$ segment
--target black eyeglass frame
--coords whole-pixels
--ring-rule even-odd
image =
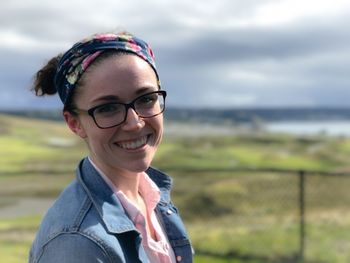
[[[165,99],[168,93],[164,90],[157,90],[159,91],[150,92],[139,96],[130,102],[128,103],[111,102],[99,105],[94,107],[87,110],[77,109],[74,110],[77,111],[87,112],[89,116],[91,116],[95,123],[98,128],[102,129],[106,129],[118,126],[122,124],[126,121],[128,112],[128,111],[131,107],[139,117],[144,118],[150,118],[154,117],[163,113],[165,109]],[[125,116],[124,118],[120,123],[106,127],[101,127],[97,122],[94,115],[94,111],[99,108],[110,104],[114,104],[123,105],[125,108]],[[135,108],[135,107],[134,103],[141,98],[145,96],[151,95],[154,94],[163,95],[163,102],[164,102],[162,110],[158,113],[150,116],[143,116],[139,114]]]

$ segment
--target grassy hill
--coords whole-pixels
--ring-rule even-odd
[[[259,262],[284,263],[293,258],[298,245],[297,177],[267,172],[258,172],[261,168],[331,171],[349,171],[350,140],[346,138],[314,137],[300,137],[284,135],[274,135],[252,132],[248,134],[233,133],[222,135],[201,133],[197,137],[195,130],[201,127],[194,126],[192,136],[182,135],[180,128],[178,133],[167,133],[154,161],[154,165],[173,176],[175,182],[173,198],[185,220],[197,252],[196,262],[236,262],[255,263]],[[42,214],[31,207],[19,217],[14,214],[1,214],[1,209],[5,210],[12,206],[17,207],[24,201],[52,200],[74,177],[74,170],[79,160],[87,154],[86,146],[61,122],[0,115],[0,262],[26,262],[27,254]],[[343,216],[341,222],[335,226],[328,224],[330,219],[324,215],[325,221],[324,229],[338,233],[347,233],[349,229],[350,215],[343,213],[344,203],[339,204],[316,190],[310,200],[310,207],[316,219],[320,213],[327,214],[331,208],[333,217]],[[350,184],[346,178],[337,180],[313,180],[312,188],[336,194],[337,199],[349,202],[348,191]],[[325,242],[310,249],[310,257],[319,262],[347,262],[346,257],[341,261],[331,240]],[[343,241],[343,248],[348,246],[348,242]],[[314,236],[323,235],[314,230]],[[249,168],[245,173],[237,170]],[[333,249],[335,254],[327,253]],[[323,202],[327,197],[328,203]]]

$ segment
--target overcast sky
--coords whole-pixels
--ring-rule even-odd
[[[97,32],[127,30],[149,42],[155,51],[156,60],[163,86],[169,92],[168,103],[173,106],[198,107],[316,107],[320,106],[335,107],[350,107],[350,0],[159,0],[61,0],[57,1],[35,0],[1,0],[0,7],[0,108],[53,107],[61,107],[58,97],[42,99],[35,98],[29,91],[32,76],[51,57],[69,48],[80,39]]]

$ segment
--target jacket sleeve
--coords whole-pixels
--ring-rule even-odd
[[[41,254],[37,261],[33,261],[36,263],[63,263],[61,262],[70,263],[82,262],[87,263],[112,263],[112,261],[108,256],[106,252],[102,246],[94,240],[87,236],[77,233],[64,233],[66,234],[61,234],[52,239],[44,246]],[[117,263],[122,263],[122,260],[118,261],[112,260]]]

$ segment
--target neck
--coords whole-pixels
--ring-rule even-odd
[[[131,201],[135,202],[139,202],[140,198],[139,192],[139,188],[140,176],[142,176],[143,172],[133,172],[104,165],[99,162],[92,157],[89,157],[92,162],[96,167],[101,172],[107,177],[116,189],[122,191]]]
[[[110,175],[106,174],[116,188],[124,193],[130,201],[138,203],[140,198],[139,191],[139,187],[140,177],[142,173],[129,173],[128,175],[124,174],[123,175],[117,174],[112,174]]]

